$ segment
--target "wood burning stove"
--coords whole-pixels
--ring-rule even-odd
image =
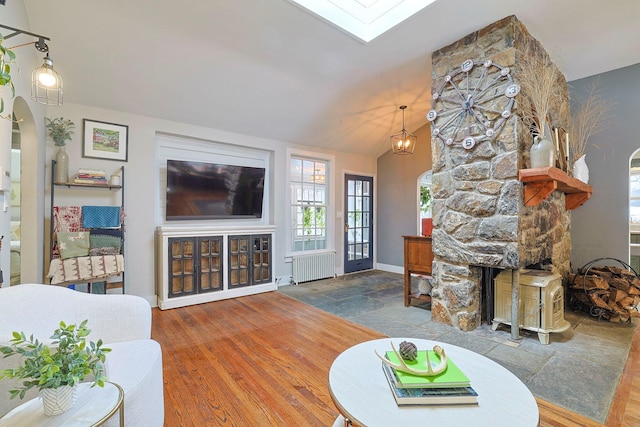
[[[549,344],[549,332],[564,332],[570,327],[570,323],[564,319],[564,290],[562,284],[562,278],[559,274],[537,270],[520,270],[519,327],[525,329],[537,332],[541,344]],[[496,330],[500,323],[511,324],[512,284],[512,270],[504,270],[494,279],[495,287],[494,293],[495,301],[494,307],[495,315],[492,324],[492,329]]]

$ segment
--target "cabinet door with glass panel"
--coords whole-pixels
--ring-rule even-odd
[[[229,236],[229,243],[228,247],[229,255],[229,289],[271,282],[271,268],[270,257],[271,235],[239,235],[237,236]]]
[[[223,241],[221,236],[208,236],[206,237],[185,237],[169,238],[169,297],[185,296],[195,294],[223,290],[222,247]]]

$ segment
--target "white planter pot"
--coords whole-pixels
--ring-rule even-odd
[[[587,184],[589,180],[589,170],[585,160],[585,155],[583,155],[574,162],[573,167],[573,177]]]
[[[60,414],[68,410],[74,406],[77,392],[77,385],[72,387],[66,385],[53,389],[44,389],[39,392],[42,398],[45,415],[52,416]]]

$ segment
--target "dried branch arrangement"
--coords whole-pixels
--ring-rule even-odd
[[[613,107],[613,103],[603,99],[598,91],[598,81],[595,79],[591,86],[589,93],[584,101],[578,104],[580,105],[571,116],[570,122],[568,128],[569,138],[572,158],[571,158],[572,164],[585,153],[586,147],[591,137],[604,129],[609,124]]]
[[[561,98],[561,87],[559,83],[562,77],[556,66],[544,57],[533,42],[527,42],[522,49],[522,55],[517,68],[517,75],[521,90],[521,101],[518,107],[520,117],[529,128],[535,127],[540,137],[552,138],[552,135],[545,135],[546,127],[550,120],[550,113],[552,106],[558,104]]]

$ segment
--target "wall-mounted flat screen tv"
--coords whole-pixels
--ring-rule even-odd
[[[167,160],[166,213],[166,220],[197,220],[220,219],[261,218],[263,204],[265,173],[265,168],[199,162],[195,161]]]

